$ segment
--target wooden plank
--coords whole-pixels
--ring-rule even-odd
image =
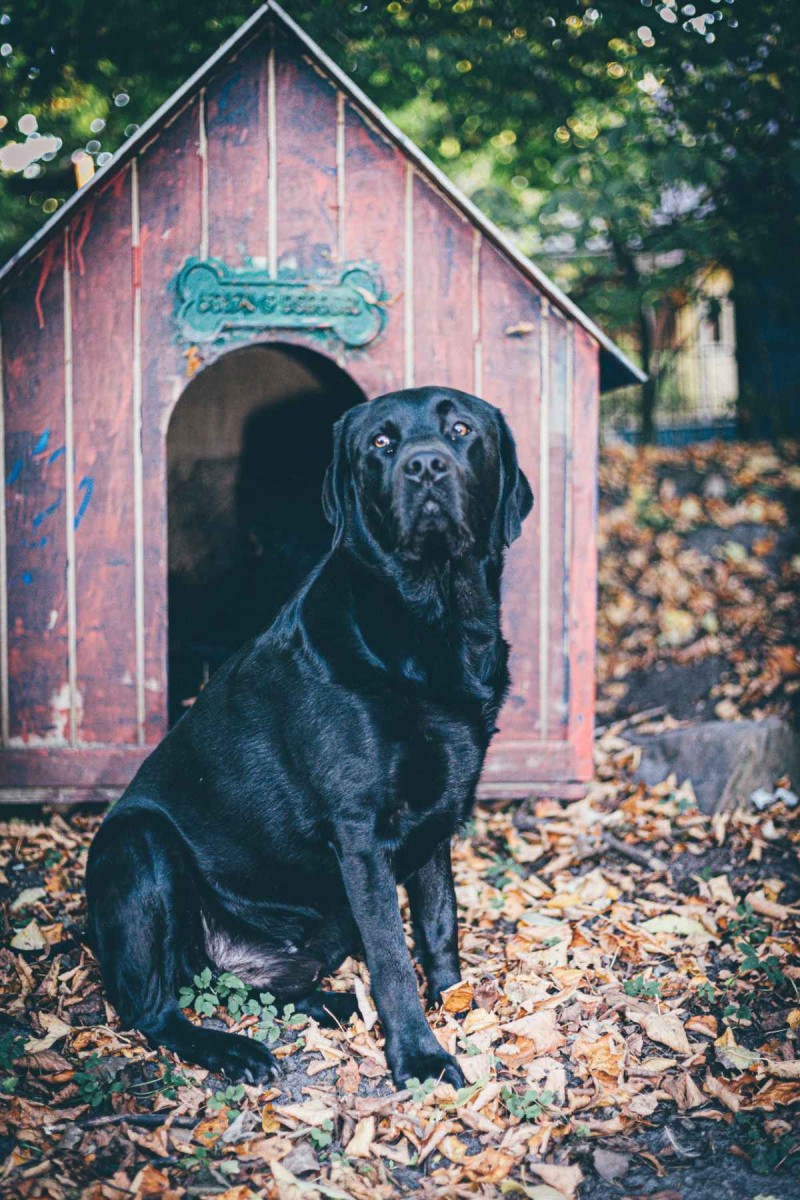
[[[548,346],[549,355],[548,476],[549,498],[548,544],[549,558],[546,648],[548,700],[544,724],[545,736],[562,739],[567,737],[569,676],[567,668],[567,597],[569,586],[569,564],[567,559],[568,463],[570,420],[572,399],[568,391],[568,365],[567,361],[569,330],[566,319],[551,307],[548,320],[549,327]]]
[[[536,499],[533,512],[523,526],[522,535],[508,553],[504,578],[503,609],[504,631],[511,645],[511,688],[499,721],[502,738],[538,738],[539,691],[539,621],[540,603],[539,568],[541,528],[539,499],[540,347],[541,310],[539,297],[513,267],[485,240],[480,251],[480,300],[484,398],[497,405],[504,413],[515,437],[519,461],[528,478]],[[522,331],[515,334],[506,331],[520,326]]]
[[[0,750],[0,783],[7,787],[85,787],[126,786],[150,750],[144,747],[63,747]]]
[[[364,349],[347,351],[343,359],[344,366],[370,398],[404,386],[405,323],[403,305],[405,258],[404,218],[406,199],[406,163],[401,155],[349,101],[344,106],[344,193],[343,236],[345,260],[365,260],[377,264],[381,275],[386,303],[386,325],[377,339]]]
[[[266,35],[262,34],[251,42],[208,83],[205,96],[205,123],[207,168],[208,252],[234,267],[243,266],[248,258],[255,258],[266,264],[269,250],[268,233],[268,81],[267,70],[269,47]]]
[[[63,238],[51,239],[43,253],[18,275],[2,299],[3,362],[5,433],[8,629],[8,731],[11,744],[58,744],[68,741],[70,705],[68,655],[65,415],[64,406],[64,323]]]
[[[133,432],[131,220],[130,168],[126,167],[91,197],[71,227],[71,271],[73,343],[73,415],[75,478],[76,683],[80,697],[78,741],[116,744],[136,741],[135,642],[134,595]]]
[[[472,268],[473,228],[428,182],[416,175],[413,182],[414,362],[414,381],[416,386],[437,385],[457,388],[470,392],[475,391],[472,316]]]
[[[202,165],[200,155],[200,107],[196,99],[142,152],[139,162],[141,321],[141,363],[144,557],[144,603],[145,738],[148,744],[159,740],[167,726],[167,505],[166,434],[172,409],[185,383],[187,371],[186,352],[173,335],[173,283],[187,256],[200,253],[201,237]]]
[[[569,737],[575,753],[575,779],[590,780],[593,770],[592,755],[595,685],[597,558],[598,421],[599,417],[599,346],[586,332],[575,326],[572,419],[572,469],[570,538],[569,647]]]
[[[58,805],[59,807],[90,804],[107,805],[120,797],[124,789],[118,787],[104,788],[86,787],[82,788],[52,787],[29,787],[17,788],[0,786],[0,805]]]
[[[328,267],[337,258],[338,235],[337,163],[336,158],[337,94],[331,82],[306,60],[299,57],[295,42],[279,35],[275,44],[275,185],[277,257],[279,269],[296,270],[304,274]]]

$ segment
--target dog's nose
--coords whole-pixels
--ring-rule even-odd
[[[412,452],[403,464],[404,473],[410,479],[416,482],[437,482],[448,474],[450,470],[450,462],[447,455],[436,449],[420,450]]]

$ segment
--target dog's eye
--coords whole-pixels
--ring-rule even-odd
[[[391,439],[384,433],[379,433],[372,440],[372,444],[375,448],[384,449],[390,445]]]
[[[464,421],[456,421],[452,427],[455,434],[460,437],[464,437],[472,431],[470,426],[468,426]]]

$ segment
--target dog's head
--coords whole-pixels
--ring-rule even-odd
[[[323,509],[335,530],[334,545],[346,538],[354,547],[365,540],[381,551],[414,563],[441,562],[470,554],[496,558],[519,535],[522,521],[532,509],[533,497],[527,480],[518,465],[513,437],[500,410],[477,397],[454,389],[427,387],[390,393],[349,410],[334,427],[334,458],[327,472],[323,490]]]

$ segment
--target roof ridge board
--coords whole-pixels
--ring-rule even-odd
[[[294,35],[306,51],[377,126],[452,203],[520,270],[545,293],[554,304],[578,323],[616,361],[616,365],[631,377],[629,382],[644,382],[647,377],[569,296],[565,293],[496,226],[361,89],[275,0],[266,0],[141,126],[84,187],[74,193],[56,213],[0,268],[0,288],[23,261],[29,258],[103,180],[141,149],[159,125],[179,110],[226,59],[252,36],[256,36],[272,15]]]

